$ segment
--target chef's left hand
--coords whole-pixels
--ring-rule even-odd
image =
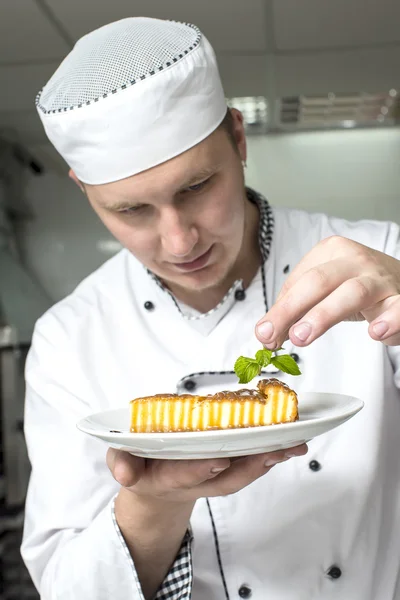
[[[333,236],[318,243],[298,264],[286,281],[274,305],[256,327],[256,336],[269,349],[277,349],[288,339],[297,346],[307,346],[329,329],[340,322],[365,320],[369,322],[368,332],[372,339],[381,341],[387,345],[400,345],[400,261],[380,252],[345,238]]]

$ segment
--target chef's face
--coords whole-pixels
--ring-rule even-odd
[[[218,286],[229,276],[241,254],[247,211],[242,162],[246,156],[246,147],[242,116],[238,111],[233,111],[232,130],[235,144],[222,126],[205,140],[190,150],[167,162],[149,170],[117,182],[103,185],[84,185],[91,205],[105,225],[120,243],[125,247],[144,265],[163,280],[172,291],[175,287],[193,291],[199,291]]]

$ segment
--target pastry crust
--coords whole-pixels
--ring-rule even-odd
[[[292,422],[298,420],[298,399],[296,393],[284,383],[276,379],[264,379],[258,382],[257,389],[244,389],[236,391],[222,391],[214,395],[202,396],[187,394],[180,395],[174,394],[163,394],[135,399],[130,402],[131,408],[131,432],[140,433],[161,433],[189,431],[205,431],[209,430],[252,427]]]

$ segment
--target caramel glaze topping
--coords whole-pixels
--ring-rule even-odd
[[[292,391],[287,384],[275,378],[261,379],[257,385],[258,390],[245,388],[234,391],[221,391],[215,394],[216,395],[210,394],[202,397],[191,394],[157,394],[153,396],[143,397],[139,399],[142,402],[150,401],[156,398],[166,398],[180,400],[184,398],[196,398],[197,402],[206,402],[211,400],[222,401],[230,400],[235,401],[241,400],[244,401],[251,398],[260,402],[265,403],[268,398],[268,388],[275,387],[282,388],[286,391]],[[131,403],[136,401],[138,400],[131,400]]]

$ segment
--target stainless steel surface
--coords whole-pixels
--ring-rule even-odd
[[[25,600],[39,598],[21,557],[20,550],[24,519],[24,504],[30,469],[22,431],[24,396],[24,367],[27,348],[19,347],[15,344],[15,334],[10,326],[0,327],[0,496],[0,600]]]
[[[12,327],[7,325],[2,326],[4,327],[0,327],[0,349],[4,347],[12,346],[16,343],[15,337],[15,333]],[[0,318],[1,320],[1,316],[0,314]]]
[[[24,403],[24,367],[26,351],[16,347],[0,348],[0,389],[1,411],[1,435],[3,459],[3,474],[5,485],[5,501],[7,506],[21,505],[24,501],[28,482],[30,469],[22,430]]]
[[[16,328],[12,331],[3,330],[3,336],[15,335],[15,342],[26,344],[30,343],[35,322],[48,308],[50,304],[49,300],[34,277],[27,269],[23,263],[23,257],[19,242],[18,232],[33,216],[26,199],[26,170],[21,163],[19,157],[19,146],[0,138],[0,327],[6,325]],[[0,341],[0,347],[5,344]]]

